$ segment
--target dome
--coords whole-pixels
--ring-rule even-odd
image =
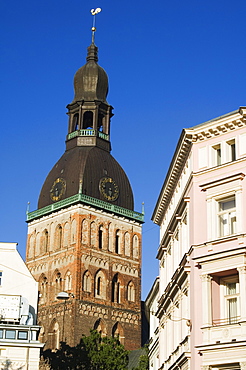
[[[87,101],[93,101],[98,100],[106,103],[106,99],[108,91],[108,78],[106,73],[104,69],[97,64],[98,58],[98,49],[93,43],[88,47],[87,63],[79,69],[76,73],[74,77],[74,89],[75,93],[73,102],[84,100]]]
[[[63,182],[64,190],[58,200],[62,200],[79,193],[79,191],[86,195],[120,206],[127,209],[133,210],[134,206],[133,201],[133,193],[128,179],[123,169],[110,153],[97,147],[85,147],[76,147],[65,152],[55,165],[48,175],[41,190],[38,205],[39,209],[54,203],[52,199],[52,190],[57,181],[58,180]],[[117,198],[112,200],[105,199],[105,197],[100,189],[100,182],[104,179],[112,179],[118,188]]]

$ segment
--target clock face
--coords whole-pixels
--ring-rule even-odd
[[[66,184],[65,180],[61,178],[57,178],[54,182],[50,191],[50,196],[53,202],[54,201],[59,201],[64,193],[65,193],[66,185]]]
[[[114,201],[118,198],[119,194],[119,190],[118,186],[112,178],[108,177],[105,177],[101,179],[99,185],[99,189],[104,198],[110,201]]]

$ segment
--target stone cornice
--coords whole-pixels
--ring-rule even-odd
[[[240,107],[238,110],[216,118],[186,130],[188,132],[192,135],[192,142],[197,142],[207,140],[213,137],[217,137],[228,132],[244,126],[246,125],[246,107]]]
[[[186,130],[183,130],[179,141],[167,175],[164,183],[161,190],[156,206],[152,216],[152,221],[160,226],[162,216],[165,211],[169,201],[170,200],[175,189],[175,187],[179,179],[191,149],[192,143],[192,136],[186,133]]]

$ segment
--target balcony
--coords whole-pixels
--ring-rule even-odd
[[[212,325],[214,326],[229,325],[238,323],[240,319],[240,316],[235,316],[237,317],[233,317],[222,319],[217,319],[212,321]]]
[[[231,317],[233,318],[213,320],[213,326],[207,327],[202,327],[203,337],[203,344],[212,345],[222,343],[232,342],[240,340],[246,340],[246,322],[240,321],[240,317]]]
[[[69,140],[76,137],[92,137],[90,136],[98,137],[104,140],[108,141],[110,140],[109,135],[106,134],[98,130],[90,129],[80,129],[82,130],[73,131],[72,133],[68,134],[67,139]]]

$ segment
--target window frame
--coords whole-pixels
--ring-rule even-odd
[[[238,322],[240,318],[240,291],[239,276],[237,275],[231,275],[233,276],[223,277],[220,279],[221,295],[221,317],[224,322],[229,325],[234,324]],[[236,304],[234,308],[234,310],[236,306],[236,315],[231,315],[230,310],[230,306],[229,301],[233,300],[231,299],[236,300]],[[236,284],[235,289],[236,289],[235,293],[229,294],[228,293],[228,286],[229,284],[233,284],[235,283]]]
[[[226,141],[226,150],[227,162],[232,162],[236,161],[237,157],[236,148],[236,142],[235,138]]]
[[[236,200],[236,196],[237,195],[233,194],[232,195],[215,200],[217,201],[217,236],[220,237],[224,237],[236,234],[237,232],[237,213]],[[224,204],[231,202],[232,201],[234,201],[234,207],[233,207],[226,209],[220,209],[221,205]],[[227,221],[225,225],[222,225],[223,221]],[[236,219],[233,221],[234,217]]]
[[[222,163],[222,147],[221,143],[219,143],[212,146],[212,165],[215,166],[220,166]]]

